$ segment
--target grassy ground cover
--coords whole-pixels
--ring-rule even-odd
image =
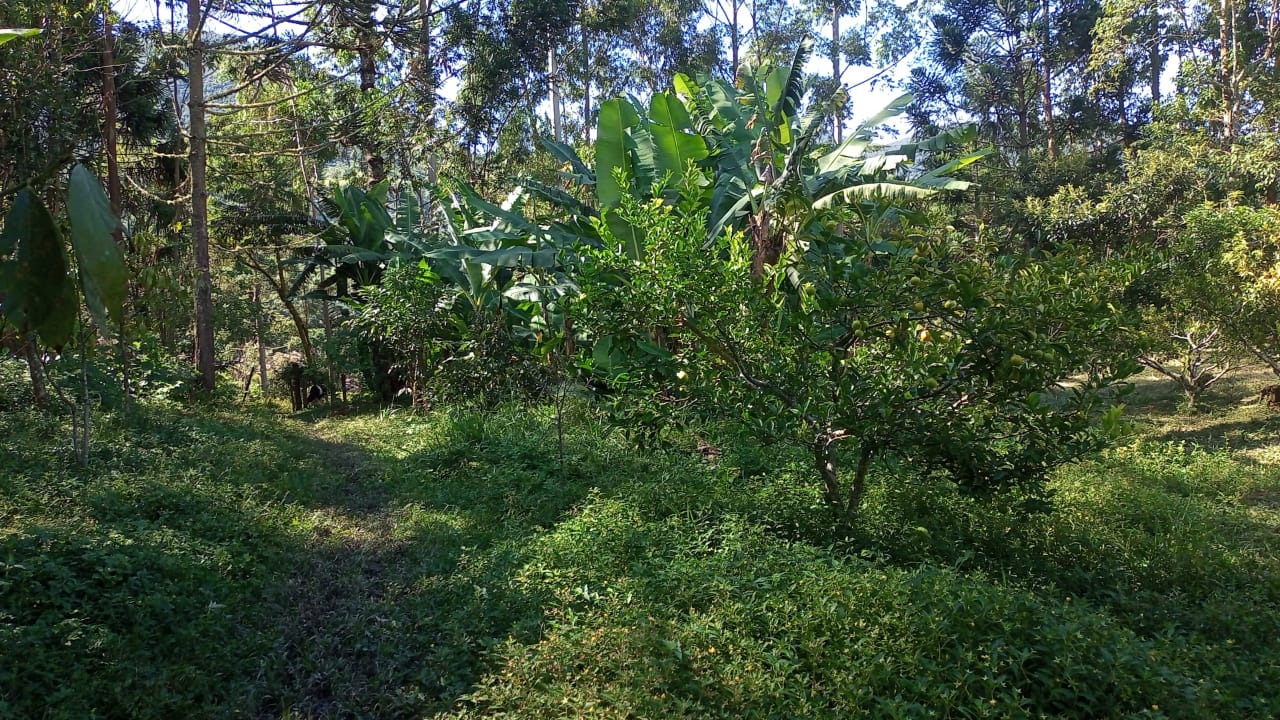
[[[1248,375],[1209,394],[1199,415],[1179,414],[1170,388],[1143,378],[1134,397],[1138,432],[1132,443],[1057,473],[1051,511],[1028,514],[1020,497],[981,502],[901,468],[879,467],[857,538],[834,540],[803,456],[714,432],[674,436],[671,448],[638,452],[582,403],[569,403],[562,446],[552,408],[508,406],[491,414],[449,409],[422,418],[398,411],[312,412],[285,419],[270,408],[145,406],[129,423],[105,414],[88,468],[70,460],[62,424],[26,409],[17,381],[7,381],[0,412],[0,718],[805,717],[937,718],[1272,717],[1280,700],[1280,471],[1274,465],[1280,416],[1257,404]],[[719,453],[696,451],[702,439]]]

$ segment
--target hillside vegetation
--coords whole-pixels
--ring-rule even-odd
[[[581,398],[566,403],[561,456],[554,407],[503,407],[492,413],[447,408],[423,415],[395,409],[333,414],[324,408],[288,418],[254,405],[182,409],[153,402],[128,423],[107,414],[88,468],[78,467],[64,446],[67,428],[10,400],[0,415],[5,439],[0,481],[0,715],[26,718],[337,717],[723,717],[1258,718],[1274,715],[1280,689],[1280,471],[1264,459],[1280,418],[1255,402],[1237,405],[1245,381],[1210,392],[1213,415],[1170,415],[1167,388],[1139,379],[1136,433],[1128,444],[1054,474],[1049,507],[1017,495],[980,501],[906,472],[877,471],[858,534],[833,542],[829,517],[802,455],[709,429],[667,434],[663,448],[638,451]],[[1253,447],[1228,446],[1212,438],[1247,438]]]

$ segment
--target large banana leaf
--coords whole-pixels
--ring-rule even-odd
[[[628,180],[636,181],[636,166],[633,154],[635,143],[629,130],[640,123],[639,115],[629,101],[621,98],[615,98],[602,103],[599,113],[596,146],[596,183],[597,197],[601,208],[613,208],[618,206],[626,189],[619,184],[619,175]]]
[[[598,211],[584,203],[564,189],[548,185],[532,178],[525,178],[520,181],[522,187],[526,189],[532,194],[557,207],[567,210],[573,215],[589,218],[598,216]]]
[[[650,116],[653,122],[651,132],[657,152],[658,171],[670,175],[678,181],[682,179],[690,164],[696,163],[707,157],[709,153],[704,139],[694,133],[692,121],[683,103],[671,92],[657,93],[651,101]]]
[[[895,182],[889,181],[865,183],[855,185],[821,196],[814,201],[814,208],[824,209],[836,206],[841,203],[850,203],[867,199],[882,199],[886,200],[926,198],[940,191],[958,191],[967,189],[973,185],[967,181],[939,177],[926,182]]]
[[[41,29],[10,29],[0,28],[0,46],[12,40],[23,37],[30,37],[40,34]]]
[[[490,226],[490,230],[498,231],[504,229],[503,225],[534,238],[544,235],[541,228],[528,220],[520,213],[512,208],[518,203],[520,188],[516,188],[505,203],[506,207],[495,205],[481,198],[477,192],[467,184],[460,182],[458,184],[465,202],[474,209],[493,218],[494,222]]]
[[[564,173],[578,184],[584,186],[595,186],[596,178],[595,172],[589,168],[574,149],[566,144],[547,138],[543,138],[542,143],[554,157],[570,166],[572,172]]]

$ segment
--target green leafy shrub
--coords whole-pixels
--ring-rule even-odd
[[[675,516],[650,520],[634,502],[601,499],[539,542],[518,581],[553,594],[556,600],[543,639],[533,644],[510,643],[502,649],[503,663],[472,696],[475,716],[496,717],[891,717],[1034,717],[1165,716],[1158,708],[1177,707],[1194,695],[1189,681],[1150,644],[1084,603],[1044,599],[1028,592],[994,586],[987,577],[931,568],[903,569],[833,558],[823,550],[778,542],[733,515],[716,520]]]
[[[796,442],[810,451],[829,506],[847,523],[859,510],[873,460],[900,459],[922,472],[943,471],[964,487],[983,492],[1016,485],[1037,486],[1050,468],[1099,448],[1118,426],[1119,409],[1107,405],[1109,387],[1135,368],[1131,361],[1107,352],[1125,325],[1109,301],[1114,283],[1104,270],[1091,270],[1075,257],[1019,258],[951,238],[931,239],[899,217],[895,222],[879,214],[852,219],[848,234],[830,229],[810,235],[788,260],[757,279],[752,248],[742,235],[729,233],[708,250],[699,231],[701,217],[655,202],[645,206],[624,202],[623,216],[642,231],[642,251],[636,257],[606,249],[588,254],[582,275],[588,323],[598,335],[589,363],[615,386],[659,395],[660,406],[677,407],[682,398],[715,417],[740,419],[762,437]],[[1087,377],[1066,390],[1059,384],[1086,371]],[[840,447],[851,447],[849,464],[841,464]]]

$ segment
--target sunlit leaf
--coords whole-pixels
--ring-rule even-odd
[[[119,324],[128,290],[128,270],[114,236],[120,225],[100,184],[90,171],[82,165],[76,164],[71,171],[68,186],[67,210],[70,220],[72,245],[76,258],[76,263],[87,306],[101,330],[105,332]]]

